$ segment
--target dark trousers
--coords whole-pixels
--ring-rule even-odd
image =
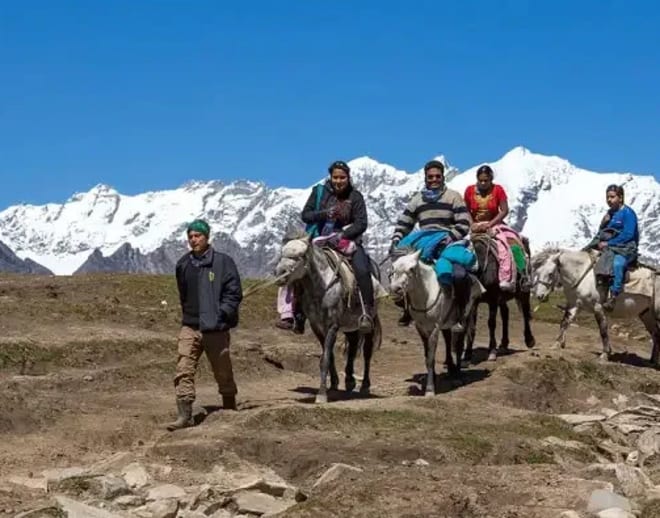
[[[374,306],[374,294],[373,285],[371,277],[371,265],[367,255],[363,247],[358,245],[351,259],[352,266],[355,274],[356,280],[364,301],[365,306]]]

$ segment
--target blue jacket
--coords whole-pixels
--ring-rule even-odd
[[[608,246],[618,246],[635,243],[636,247],[639,243],[639,233],[637,216],[633,209],[625,205],[615,211],[610,210],[609,213],[610,218],[603,230],[613,230],[615,235],[607,240]]]

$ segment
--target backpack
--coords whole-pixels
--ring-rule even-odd
[[[320,210],[321,201],[323,196],[323,184],[318,184],[314,187],[315,201],[315,209],[316,211]],[[305,232],[313,239],[320,235],[320,223],[314,223],[312,224],[308,224],[305,229]]]

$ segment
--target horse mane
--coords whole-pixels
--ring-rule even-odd
[[[287,231],[284,236],[282,240],[282,244],[285,244],[293,240],[305,239],[308,235],[304,229],[294,228]]]
[[[532,256],[531,261],[531,265],[533,270],[537,269],[541,266],[553,255],[560,253],[563,249],[556,246],[550,246],[545,248],[536,254]]]

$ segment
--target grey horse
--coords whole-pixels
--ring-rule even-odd
[[[348,392],[352,392],[356,385],[354,374],[354,361],[360,349],[362,349],[364,364],[364,371],[360,391],[361,395],[368,395],[370,390],[370,365],[374,348],[379,348],[382,342],[382,333],[380,320],[376,309],[372,330],[365,333],[360,331],[360,319],[362,315],[362,308],[356,291],[345,289],[339,269],[334,266],[322,248],[311,243],[309,236],[305,234],[291,236],[286,239],[281,251],[281,257],[275,269],[279,286],[288,285],[297,288],[295,292],[300,294],[300,303],[312,330],[322,347],[322,353],[320,363],[320,386],[315,403],[327,403],[327,378],[330,374],[330,390],[337,390],[339,381],[335,363],[335,345],[338,334],[343,331],[346,339],[347,353],[345,372],[345,387]],[[376,294],[385,292],[378,280],[372,276]]]

